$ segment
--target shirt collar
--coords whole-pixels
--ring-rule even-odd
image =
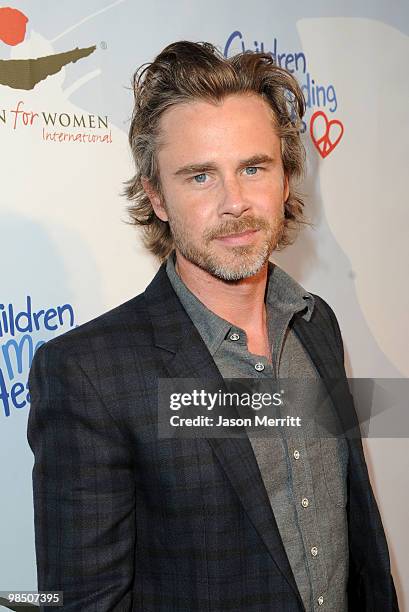
[[[268,266],[268,276],[266,292],[266,302],[274,308],[282,311],[295,313],[304,311],[302,317],[309,322],[314,306],[314,296],[306,291],[297,281],[275,263],[269,261]]]
[[[205,306],[187,287],[176,271],[175,266],[175,251],[173,250],[166,260],[166,271],[173,288],[191,320],[199,332],[209,351],[213,356],[224,339],[233,327],[232,323],[222,318]],[[304,311],[302,315],[309,322],[314,306],[314,297],[310,294],[288,274],[275,263],[269,262],[265,301],[269,308],[276,309],[289,314]],[[239,330],[235,325],[233,330]]]

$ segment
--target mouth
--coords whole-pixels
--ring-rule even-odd
[[[252,230],[246,230],[242,232],[219,237],[216,239],[226,244],[233,244],[231,245],[240,244],[246,244],[252,241],[259,230],[255,230],[251,229]]]

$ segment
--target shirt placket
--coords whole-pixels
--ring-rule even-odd
[[[324,605],[327,601],[328,579],[319,528],[311,468],[307,456],[306,436],[310,434],[308,431],[303,435],[291,432],[286,436],[286,440],[290,465],[292,489],[297,518],[302,536],[307,564],[310,577],[313,600],[313,609],[325,609]]]
[[[312,473],[307,456],[306,436],[313,435],[312,422],[307,419],[303,426],[304,434],[294,432],[288,428],[281,428],[280,432],[287,450],[287,455],[289,459],[290,481],[296,514],[304,547],[304,552],[310,581],[313,610],[323,610],[327,598],[328,580],[325,563],[323,559],[314,493]],[[274,318],[271,312],[269,318],[269,336],[272,340],[272,351],[273,373],[275,380],[280,381],[280,360],[286,331],[291,320],[294,315],[293,311],[275,313]],[[288,405],[288,399],[283,405],[280,416],[285,417],[292,410]],[[278,334],[272,331],[280,330]]]

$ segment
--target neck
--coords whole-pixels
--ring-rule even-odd
[[[251,329],[261,329],[265,327],[266,315],[264,299],[266,288],[268,269],[268,262],[253,276],[237,281],[225,281],[214,276],[187,260],[180,252],[176,251],[176,261],[175,268],[177,273],[191,292],[214,313],[236,326],[246,330]]]

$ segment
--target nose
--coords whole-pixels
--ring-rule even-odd
[[[226,178],[222,181],[219,205],[219,215],[231,215],[235,217],[239,217],[248,209],[250,205],[246,198],[238,176],[231,176],[233,177]]]

